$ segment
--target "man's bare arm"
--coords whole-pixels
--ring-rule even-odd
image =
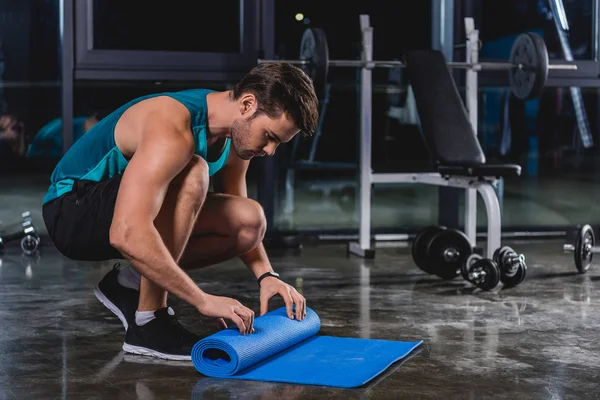
[[[247,192],[246,175],[249,164],[249,160],[243,160],[231,149],[227,163],[223,169],[217,173],[214,186],[217,191],[224,193],[242,197],[247,197]],[[267,272],[274,272],[263,244],[259,242],[259,245],[245,254],[240,255],[241,260],[257,278]]]
[[[139,272],[174,295],[198,308],[202,304],[205,294],[177,264],[153,223],[161,208],[170,183],[183,169],[189,162],[193,154],[193,136],[174,123],[163,118],[158,114],[149,115],[139,141],[138,146],[124,173],[117,198],[110,234],[111,244],[125,256]]]
[[[301,320],[306,316],[306,300],[295,288],[273,277],[268,277],[260,284],[260,315],[264,315],[268,310],[268,303],[270,298],[278,293],[284,300],[288,317],[293,319],[293,305],[296,304],[296,319]],[[217,178],[215,182],[215,189],[224,193],[235,195],[243,197],[247,197],[246,174],[249,162],[242,160],[235,153],[230,155],[227,165],[217,174]],[[259,243],[255,248],[241,255],[239,257],[257,278],[267,272],[274,272],[263,244]]]

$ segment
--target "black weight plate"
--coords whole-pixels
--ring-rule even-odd
[[[471,269],[480,269],[485,272],[485,278],[483,281],[476,284],[479,288],[485,291],[492,290],[497,286],[500,281],[500,271],[498,266],[493,260],[484,258],[474,263]]]
[[[512,64],[522,64],[524,69],[514,68],[509,69],[509,81],[512,92],[519,99],[525,100],[539,97],[547,81],[549,59],[546,46],[542,37],[534,33],[525,33],[518,36],[512,47],[509,62]]]
[[[502,246],[495,251],[493,257],[492,256],[493,261],[497,263],[502,270],[502,261],[505,256],[508,252],[514,252],[514,251],[511,247],[507,246]]]
[[[499,256],[500,252],[504,250],[504,247],[499,247],[501,248],[498,248],[494,251],[493,256],[492,258],[494,262],[498,263],[499,261]]]
[[[443,279],[448,280],[454,279],[460,272],[461,267],[466,261],[473,251],[472,247],[466,235],[461,231],[454,229],[450,229],[437,233],[429,242],[427,253],[429,261],[429,267],[435,275]],[[455,251],[458,255],[450,260],[446,256],[446,251]]]
[[[501,280],[505,287],[513,287],[518,285],[525,280],[527,272],[527,266],[523,261],[518,268],[516,273],[512,276],[508,276],[502,273],[501,274]]]
[[[312,27],[305,30],[302,37],[300,47],[300,55],[299,60],[304,61],[309,61],[308,65],[301,65],[300,68],[304,70],[308,76],[312,79],[315,91],[319,99],[323,99],[325,96],[328,72],[328,65],[329,59],[327,39],[324,30]]]
[[[430,263],[427,253],[429,242],[434,235],[446,229],[445,227],[439,226],[430,226],[421,231],[415,238],[412,243],[411,251],[413,259],[415,263],[420,269],[429,274],[433,274],[433,270],[429,267]]]
[[[468,275],[469,271],[469,269],[474,263],[483,258],[480,254],[474,253],[473,252],[461,266],[461,275],[464,279],[468,281],[469,279]]]
[[[582,227],[578,233],[575,246],[574,257],[576,267],[579,273],[585,273],[591,266],[593,257],[593,253],[587,248],[595,246],[595,237],[593,229],[590,225],[587,224]]]
[[[21,239],[21,247],[22,251],[26,254],[31,254],[35,252],[38,248],[39,244],[39,238],[31,235],[27,235]]]

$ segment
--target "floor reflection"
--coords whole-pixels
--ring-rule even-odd
[[[423,273],[413,265],[409,247],[387,247],[379,250],[375,261],[346,256],[344,246],[307,246],[301,252],[274,254],[271,260],[284,280],[295,286],[308,299],[308,305],[320,315],[322,335],[408,341],[424,339],[423,345],[402,362],[394,365],[367,386],[350,390],[332,388],[210,378],[199,375],[191,362],[174,362],[126,354],[121,349],[125,334],[119,321],[93,297],[92,289],[113,264],[114,260],[101,263],[79,263],[61,257],[53,248],[44,246],[33,256],[25,256],[16,248],[7,248],[0,256],[0,399],[59,398],[159,399],[164,398],[283,399],[306,398],[508,398],[512,399],[581,398],[600,391],[597,375],[600,365],[597,336],[600,327],[599,270],[593,267],[585,276],[573,273],[572,257],[561,253],[561,242],[518,243],[519,250],[527,254],[529,268],[527,280],[517,288],[480,292],[462,280],[443,281]],[[242,264],[235,260],[221,265],[191,272],[192,278],[207,292],[235,297],[251,308],[258,309],[257,287]],[[187,326],[201,335],[214,333],[214,325],[178,299],[172,299],[173,306]],[[269,306],[273,309],[284,304],[274,299]]]

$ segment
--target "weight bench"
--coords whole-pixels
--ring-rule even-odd
[[[487,213],[488,232],[487,241],[487,254],[490,258],[494,251],[500,247],[501,227],[501,214],[495,187],[499,178],[520,176],[521,166],[514,164],[488,164],[470,120],[468,114],[443,55],[440,51],[430,50],[419,50],[406,53],[407,70],[409,81],[412,86],[421,123],[422,134],[438,174],[415,175],[416,182],[477,190],[483,198]],[[470,238],[474,246],[474,238]]]
[[[406,69],[409,84],[412,85],[423,137],[430,154],[433,170],[427,172],[405,173],[369,173],[372,184],[383,183],[416,183],[467,189],[466,201],[465,230],[472,247],[476,247],[476,209],[477,191],[482,197],[487,211],[487,257],[491,258],[496,250],[500,248],[501,238],[501,215],[499,202],[495,189],[499,178],[521,176],[521,166],[513,164],[488,164],[474,129],[443,54],[436,50],[415,50],[405,54]],[[349,243],[349,253],[368,258],[374,257],[374,249],[368,248],[364,241]],[[368,233],[366,225],[362,229]]]

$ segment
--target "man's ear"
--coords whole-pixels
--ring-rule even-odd
[[[245,115],[249,113],[251,114],[256,110],[257,106],[257,102],[256,98],[253,94],[249,93],[245,93],[240,99],[239,105],[241,114]]]

